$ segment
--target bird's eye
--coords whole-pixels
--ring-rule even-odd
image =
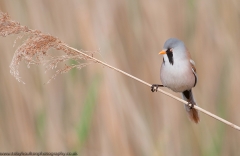
[[[168,53],[172,52],[172,49],[168,48],[166,52]]]

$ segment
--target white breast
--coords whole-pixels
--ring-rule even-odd
[[[169,63],[167,56],[165,54],[164,59],[165,59],[165,63],[162,63],[162,64],[160,72],[160,78],[162,82],[163,85],[167,87],[176,92],[182,92],[186,90],[190,90],[194,85],[195,81],[195,77],[192,71],[190,63],[188,59],[182,60],[180,60],[174,59],[174,63],[173,65]]]

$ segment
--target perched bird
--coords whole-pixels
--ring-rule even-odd
[[[170,38],[164,43],[163,50],[158,53],[163,55],[163,60],[160,71],[160,77],[162,84],[163,85],[153,84],[151,88],[152,92],[157,91],[158,86],[159,87],[166,87],[170,89],[175,92],[181,92],[182,94],[183,99],[187,101],[188,103],[192,104],[192,107],[185,105],[185,108],[191,120],[198,124],[199,120],[198,110],[194,109],[194,105],[196,105],[196,103],[193,96],[192,89],[192,88],[196,86],[197,82],[197,77],[195,65],[194,61],[191,59],[190,54],[187,50],[183,42],[175,38]]]

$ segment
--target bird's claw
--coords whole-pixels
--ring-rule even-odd
[[[194,105],[192,103],[188,102],[188,104],[187,104],[189,108],[189,109],[193,109],[194,107]]]
[[[156,91],[157,93],[158,87],[165,87],[163,85],[155,84],[154,83],[151,87],[151,91],[153,92]]]

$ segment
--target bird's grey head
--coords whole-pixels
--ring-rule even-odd
[[[169,39],[165,42],[163,47],[163,51],[162,51],[158,54],[166,54],[164,57],[168,59],[168,60],[171,65],[173,65],[175,60],[178,59],[186,58],[187,52],[186,54],[186,49],[184,43],[180,40],[175,38],[171,38]],[[165,56],[167,55],[167,57]]]
[[[185,48],[184,43],[180,40],[175,38],[171,38],[167,40],[164,44],[163,49],[167,49],[165,50],[170,49],[181,48]]]

